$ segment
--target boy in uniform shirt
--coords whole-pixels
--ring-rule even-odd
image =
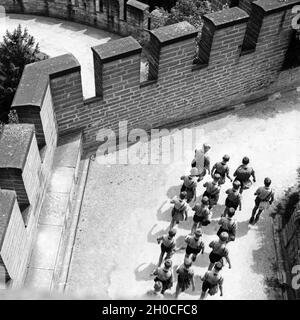
[[[218,291],[218,287],[220,290],[220,296],[223,296],[223,278],[220,273],[220,270],[221,272],[223,266],[222,263],[218,262],[214,265],[214,267],[212,271],[207,271],[203,277],[201,277],[202,282],[203,280],[202,288],[202,292],[200,298],[201,300],[205,299],[206,295],[207,290],[209,294],[212,295],[216,294]]]
[[[164,267],[159,267],[153,271],[154,272],[150,275],[154,275],[156,276],[154,280],[156,283],[156,281],[160,281],[162,284],[162,288],[161,292],[163,295],[165,291],[173,286],[173,279],[172,266],[172,262],[169,258],[169,260],[165,260],[164,265]]]
[[[187,214],[188,206],[186,200],[187,194],[188,193],[184,191],[180,193],[179,198],[176,196],[169,202],[173,204],[174,204],[171,215],[172,215],[171,223],[169,228],[171,229],[173,228],[175,224],[179,224],[180,221],[187,220]]]
[[[228,243],[229,236],[227,232],[222,232],[219,236],[219,240],[217,241],[212,241],[209,245],[209,247],[213,249],[209,255],[210,263],[208,270],[212,270],[213,267],[215,263],[219,261],[223,264],[223,259],[224,257],[227,261],[229,265],[229,269],[231,269],[231,263],[229,257],[229,252],[227,248],[226,247],[227,241]]]
[[[192,285],[193,292],[194,290],[195,292],[194,274],[194,270],[191,268],[192,262],[190,259],[185,259],[183,264],[177,268],[176,272],[178,275],[175,297],[177,299],[180,293],[180,292],[184,292],[186,290]]]
[[[221,185],[225,183],[226,176],[232,183],[232,179],[229,174],[229,168],[227,163],[228,163],[230,159],[229,155],[225,154],[227,155],[224,155],[221,162],[216,162],[212,168],[211,173],[212,178],[217,172],[220,176],[219,184]]]
[[[233,208],[229,208],[228,212],[227,217],[223,217],[219,220],[218,225],[219,223],[220,227],[217,233],[218,237],[224,231],[228,233],[229,237],[228,241],[234,241],[236,236],[236,232],[237,226],[236,221],[233,217],[235,213],[235,209]]]
[[[209,224],[210,224],[211,215],[211,211],[209,209],[209,200],[206,196],[202,198],[201,203],[202,204],[197,203],[192,210],[195,212],[193,219],[194,222],[191,230],[191,234],[193,234],[196,229],[201,227],[202,226],[206,226]]]
[[[192,161],[191,166],[197,168],[198,172],[198,182],[202,180],[206,174],[207,171],[210,175],[210,159],[208,155],[207,154],[208,152],[211,148],[209,144],[205,143],[204,143],[202,147],[202,149],[195,149],[195,155],[193,160]]]
[[[227,189],[226,191],[227,197],[225,201],[225,207],[226,205],[224,212],[222,216],[226,216],[226,215],[228,212],[229,208],[234,208],[236,211],[239,206],[239,210],[240,212],[242,207],[241,202],[241,194],[239,193],[239,189],[241,185],[239,181],[238,182],[237,180],[233,182],[233,188]]]
[[[196,196],[197,181],[198,169],[194,167],[190,171],[190,175],[186,176],[181,176],[181,178],[179,179],[183,180],[183,184],[181,190],[181,192],[186,192],[187,194],[187,203],[188,203],[193,200]]]
[[[252,167],[250,166],[249,165],[249,159],[248,157],[244,157],[242,160],[242,165],[239,166],[234,173],[235,181],[239,181],[241,183],[240,192],[241,193],[242,193],[244,189],[249,189],[252,184],[252,183],[250,179],[251,175],[253,177],[253,181],[254,183],[256,182],[255,173]]]
[[[249,222],[251,224],[257,223],[261,214],[264,210],[268,208],[268,206],[272,204],[274,200],[274,192],[272,188],[270,188],[271,183],[271,179],[267,177],[267,178],[264,179],[264,185],[263,187],[259,187],[254,194],[255,195],[256,195],[255,201],[255,205],[252,211],[252,215]]]
[[[203,186],[207,189],[206,190],[203,195],[204,198],[204,196],[208,197],[209,201],[209,209],[210,209],[215,205],[216,205],[219,199],[220,187],[219,183],[220,177],[220,176],[217,172],[213,177],[213,181],[209,182],[205,182]]]
[[[168,235],[164,235],[157,238],[157,241],[159,245],[161,242],[161,252],[158,263],[157,267],[160,267],[164,256],[166,252],[166,255],[165,260],[167,260],[171,259],[174,254],[176,250],[175,245],[175,241],[176,229],[171,229],[170,231],[169,229]]]
[[[185,259],[189,259],[192,254],[192,262],[195,262],[196,258],[197,258],[198,254],[202,253],[203,255],[205,246],[201,236],[202,236],[202,232],[200,228],[195,231],[193,236],[191,235],[187,235],[185,239],[186,244],[187,243]]]

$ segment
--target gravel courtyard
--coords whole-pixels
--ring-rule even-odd
[[[91,162],[81,213],[67,287],[67,292],[74,294],[88,294],[98,298],[111,299],[121,298],[136,299],[144,298],[146,291],[153,287],[153,279],[150,274],[158,260],[160,249],[156,242],[156,237],[166,232],[170,222],[171,210],[170,199],[179,192],[181,184],[179,179],[182,174],[188,173],[193,153],[190,149],[184,151],[184,160],[162,165],[102,165],[96,160]],[[248,222],[254,202],[254,192],[258,186],[262,185],[265,176],[271,177],[273,187],[276,191],[276,199],[280,198],[286,188],[292,185],[296,180],[296,171],[300,162],[300,94],[294,91],[285,94],[279,99],[257,103],[246,108],[214,119],[192,124],[188,128],[200,128],[204,130],[203,140],[211,144],[210,156],[212,164],[221,159],[224,153],[228,153],[231,157],[229,164],[232,173],[240,163],[243,156],[248,155],[256,172],[257,182],[243,194],[243,210],[237,212],[238,228],[236,241],[229,244],[232,269],[224,268],[224,295],[222,299],[280,299],[280,291],[273,286],[275,274],[275,255],[272,232],[270,212],[265,212],[258,225],[249,227]],[[225,198],[224,192],[230,185],[229,181],[222,187],[219,205],[214,210],[213,221],[210,226],[203,228],[206,247],[204,255],[199,257],[194,266],[196,277],[196,292],[188,291],[178,298],[182,299],[198,299],[201,291],[200,275],[204,274],[209,263],[208,255],[210,251],[208,245],[211,240],[216,238],[217,222],[223,209]],[[177,245],[183,244],[184,236],[190,232],[193,214],[189,211],[189,219],[178,226]],[[173,263],[174,269],[183,262],[184,251],[180,251],[174,255]],[[205,191],[200,183],[197,190],[197,197]],[[176,286],[164,296],[171,298]],[[219,294],[208,299],[220,299]],[[188,130],[185,126],[179,130]]]

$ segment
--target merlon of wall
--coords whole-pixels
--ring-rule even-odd
[[[139,85],[140,73],[140,59],[142,48],[139,44],[132,36],[121,39],[97,46],[92,48],[93,51],[96,95],[105,99],[111,92],[126,90],[130,86]]]
[[[130,36],[128,37],[122,38],[114,41],[110,41],[110,42],[93,47],[92,46],[92,51],[96,54],[97,54],[99,58],[102,63],[106,63],[112,61],[130,56],[130,55],[137,54],[141,53],[142,49],[142,48],[136,40]]]
[[[249,15],[243,10],[238,7],[232,7],[234,8],[226,9],[220,11],[204,15],[203,17],[204,21],[211,23],[214,25],[215,29],[220,29],[236,25],[245,22],[247,22],[249,18]]]
[[[66,54],[61,56],[45,60],[32,64],[27,65],[25,68],[12,104],[12,109],[16,109],[21,123],[31,123],[35,125],[38,145],[40,149],[44,147],[48,138],[47,135],[47,124],[44,122],[48,120],[43,116],[44,110],[41,110],[45,103],[48,109],[53,106],[54,110],[47,111],[48,115],[54,112],[59,113],[59,108],[65,108],[69,103],[73,104],[77,101],[82,104],[83,100],[80,71],[81,67],[76,58],[71,54]],[[61,124],[64,120],[57,116],[58,130],[62,134]],[[51,95],[47,94],[50,85]],[[70,77],[66,83],[65,79],[66,77]],[[74,89],[77,88],[76,95]],[[52,101],[44,101],[49,99]],[[63,78],[65,80],[59,81]]]
[[[255,1],[251,4],[253,5],[261,8],[266,15],[282,11],[283,9],[286,10],[291,9],[295,4],[299,4],[299,0],[286,0],[282,1],[266,0],[257,0],[259,1]]]
[[[192,38],[195,38],[198,32],[194,27],[187,22],[185,21],[172,25],[167,26],[152,30],[150,33],[154,38],[156,38],[161,47],[164,46],[177,42],[185,40]]]
[[[32,64],[26,65],[15,96],[12,104],[12,108],[16,108],[19,106],[36,106],[41,108],[49,80],[49,76],[52,79],[59,77],[66,74],[81,70],[81,67],[76,58],[71,54],[67,54],[38,62]]]
[[[215,50],[219,50],[221,53],[221,39],[218,38],[218,31],[221,31],[227,28],[231,28],[239,25],[242,27],[249,19],[249,15],[243,10],[237,7],[232,7],[234,8],[227,9],[217,12],[209,14],[203,16],[204,24],[202,31],[201,38],[199,43],[198,54],[198,65],[206,66],[208,65],[211,53]],[[235,38],[231,39],[233,44],[237,41],[238,37],[236,33]],[[240,32],[244,33],[244,28]],[[215,43],[213,44],[214,39],[215,39]],[[217,38],[218,39],[220,42],[217,42]],[[220,48],[217,47],[220,46]]]

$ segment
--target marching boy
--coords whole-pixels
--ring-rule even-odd
[[[239,193],[239,189],[241,185],[239,181],[237,180],[233,182],[233,187],[229,189],[226,190],[227,197],[225,201],[225,207],[226,205],[224,212],[222,216],[226,216],[227,213],[230,208],[234,208],[236,211],[239,206],[239,210],[240,212],[242,208],[241,201],[241,194]]]
[[[161,244],[161,252],[158,263],[157,267],[160,267],[163,260],[165,253],[166,255],[165,260],[167,260],[171,259],[174,254],[176,250],[175,245],[175,241],[176,229],[172,229],[167,233],[169,234],[158,237],[157,240],[158,244]]]
[[[203,185],[206,189],[207,190],[203,193],[203,197],[205,197],[206,196],[209,200],[209,209],[213,209],[211,208],[218,203],[220,191],[220,186],[219,184],[220,176],[217,172],[213,177],[213,181],[204,183],[204,185]]]
[[[187,214],[188,206],[186,200],[187,194],[188,193],[184,191],[180,193],[179,198],[176,196],[169,202],[173,204],[174,204],[171,215],[172,215],[171,223],[169,228],[171,229],[173,228],[175,224],[179,224],[180,221],[187,220],[188,215]]]
[[[255,205],[252,211],[252,215],[249,222],[251,224],[257,223],[259,219],[262,212],[266,209],[273,203],[274,199],[274,192],[272,188],[270,188],[271,183],[271,179],[267,177],[264,180],[264,186],[258,188],[254,194],[255,195],[256,195],[255,201]]]
[[[180,293],[185,291],[186,290],[192,285],[192,290],[195,291],[194,274],[194,270],[191,268],[192,262],[190,259],[185,259],[183,264],[177,268],[176,272],[178,275],[178,279],[176,288],[175,297],[177,299]]]
[[[215,295],[218,291],[219,288],[220,290],[220,296],[223,296],[223,278],[220,273],[220,270],[221,272],[223,266],[221,262],[217,262],[214,266],[213,270],[209,271],[207,271],[203,277],[201,277],[202,282],[203,280],[202,288],[202,292],[200,298],[201,300],[205,299],[207,292],[207,290],[209,295]]]
[[[195,168],[191,168],[190,173],[190,175],[186,176],[181,176],[181,178],[179,179],[183,180],[183,184],[181,190],[181,192],[186,192],[187,194],[187,203],[191,202],[196,196],[197,181],[198,169],[194,167]]]

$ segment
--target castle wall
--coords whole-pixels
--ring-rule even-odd
[[[51,91],[59,132],[73,131],[79,128],[84,130],[84,145],[86,149],[98,147],[96,139],[98,130],[102,128],[110,128],[117,132],[119,121],[128,120],[128,129],[141,128],[148,130],[151,128],[169,126],[173,123],[188,121],[239,103],[256,99],[280,89],[290,87],[299,83],[300,77],[297,69],[281,71],[292,32],[291,23],[292,15],[291,10],[294,5],[299,4],[300,0],[289,0],[285,2],[271,2],[267,0],[253,1],[250,15],[239,7],[234,7],[204,16],[204,23],[199,51],[199,64],[193,64],[196,46],[195,39],[197,32],[192,26],[184,22],[150,31],[149,74],[148,82],[139,83],[141,46],[131,37],[116,40],[93,48],[95,79],[97,97],[84,101],[82,97],[80,69],[72,70],[53,78],[49,70],[45,70],[45,77],[50,77]],[[14,107],[29,103],[22,90],[18,90],[15,98]],[[64,60],[57,56],[56,62]],[[26,83],[21,82],[20,87],[25,87]]]

